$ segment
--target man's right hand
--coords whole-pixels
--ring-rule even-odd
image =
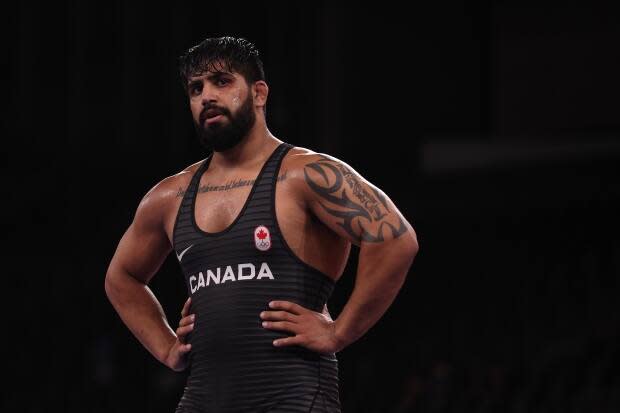
[[[179,322],[179,326],[176,331],[177,339],[171,347],[165,360],[165,365],[177,372],[185,370],[188,365],[187,355],[191,349],[191,344],[185,342],[187,334],[193,330],[195,318],[195,314],[188,315],[191,301],[191,296],[186,301],[182,310],[181,315],[182,317]]]

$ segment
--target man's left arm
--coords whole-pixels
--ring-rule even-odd
[[[322,349],[324,345],[336,353],[360,338],[380,319],[392,303],[403,284],[409,269],[419,249],[416,232],[386,194],[363,178],[347,164],[331,156],[321,154],[303,155],[303,196],[309,211],[328,227],[360,248],[357,275],[352,293],[335,322],[320,320],[316,322],[317,326],[308,326],[307,331],[320,332],[319,325],[330,329],[331,343],[307,343],[298,338],[283,339],[285,344],[311,345]],[[278,303],[280,308],[295,314],[289,321],[296,324],[298,336],[300,331],[300,315],[309,311],[290,303]],[[321,334],[326,342],[329,338],[329,334]]]

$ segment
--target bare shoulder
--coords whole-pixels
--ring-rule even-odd
[[[290,164],[287,174],[294,178],[305,203],[315,216],[335,232],[356,245],[366,242],[382,242],[386,240],[398,238],[407,231],[414,235],[414,230],[387,194],[366,179],[347,163],[331,155],[315,152],[304,148],[300,148],[291,155]]]
[[[289,152],[283,161],[282,168],[287,171],[287,176],[304,180],[309,168],[313,168],[312,165],[322,161],[326,162],[332,165],[338,165],[343,168],[353,170],[353,168],[345,162],[329,154],[317,152],[307,148],[301,147],[294,147]]]
[[[176,208],[193,175],[202,162],[201,160],[186,167],[182,170],[172,175],[166,176],[148,190],[139,203],[136,214],[136,218],[140,218],[146,222],[156,223],[160,224],[168,214]]]
[[[318,152],[302,147],[293,147],[283,161],[282,168],[292,184],[298,185],[301,190],[306,191],[311,190],[313,186],[313,182],[320,180],[326,185],[332,186],[332,184],[341,185],[344,179],[351,184],[355,181],[362,182],[370,187],[374,191],[380,192],[382,191],[364,178],[352,167],[348,163],[329,154]]]

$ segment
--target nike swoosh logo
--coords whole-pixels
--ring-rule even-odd
[[[184,250],[179,254],[176,254],[176,252],[175,253],[180,263],[181,261],[183,256],[192,246],[193,248],[193,244],[192,244]]]

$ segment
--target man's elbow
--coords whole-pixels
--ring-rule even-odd
[[[127,272],[122,270],[118,265],[110,264],[106,273],[104,281],[104,289],[107,296],[109,300],[113,303],[126,289],[130,287],[131,281],[128,276]]]
[[[390,260],[399,268],[398,272],[400,275],[399,279],[401,284],[410,272],[410,269],[419,250],[419,244],[415,232],[412,230],[408,230],[397,238],[393,240],[389,248],[386,244],[387,251],[386,252],[386,257],[390,257]]]
[[[398,238],[399,244],[399,253],[403,258],[407,258],[408,263],[407,267],[410,267],[414,260],[420,249],[420,245],[418,242],[418,238],[414,230],[410,227],[407,231]]]
[[[410,262],[412,263],[419,251],[419,243],[417,239],[417,235],[413,229],[410,229],[403,234],[403,239],[402,246],[404,255],[410,258]]]
[[[104,283],[104,290],[109,300],[112,301],[117,294],[119,289],[119,282],[117,274],[116,274],[108,269],[105,276]]]

